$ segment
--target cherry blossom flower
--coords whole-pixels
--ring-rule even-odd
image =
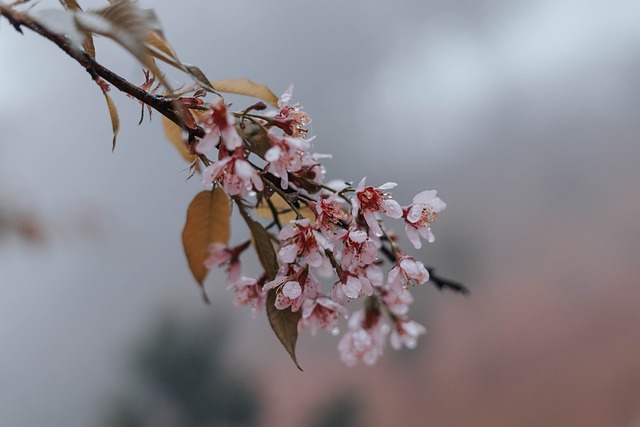
[[[413,203],[404,210],[405,226],[405,231],[409,239],[416,249],[421,248],[421,244],[420,235],[431,243],[436,239],[431,231],[431,224],[435,221],[438,214],[445,209],[446,205],[440,198],[436,196],[437,191],[433,190],[426,190],[416,195],[413,199]]]
[[[252,189],[259,191],[264,190],[264,185],[260,176],[250,163],[235,154],[234,155],[225,158],[213,163],[206,168],[203,173],[203,185],[207,188],[212,188],[214,182],[221,182],[226,193],[230,195],[238,195],[245,198]]]
[[[235,302],[234,302],[236,306],[251,306],[254,318],[265,305],[266,295],[262,287],[261,280],[242,276],[230,284],[229,289],[232,290],[236,293]]]
[[[342,222],[346,222],[349,218],[348,214],[343,209],[341,204],[335,200],[335,194],[327,198],[321,198],[315,203],[311,203],[311,207],[316,216],[315,225],[329,242],[331,242],[342,236],[337,230],[337,226]]]
[[[308,267],[301,268],[293,264],[288,264],[285,268],[282,267],[274,280],[266,283],[263,288],[265,292],[271,289],[276,289],[276,296],[275,307],[280,310],[290,307],[293,312],[299,311],[306,298],[316,298],[318,290],[320,286],[316,279],[310,274]]]
[[[389,271],[388,278],[389,284],[397,291],[410,285],[423,284],[429,280],[429,274],[422,262],[416,260],[412,257],[405,255],[398,260],[393,268]]]
[[[390,335],[390,343],[393,349],[399,350],[403,345],[410,349],[414,349],[417,345],[417,337],[426,333],[426,329],[421,324],[409,319],[397,319]]]
[[[389,311],[396,316],[401,317],[406,315],[409,311],[409,306],[414,300],[412,295],[407,288],[396,289],[389,286],[385,286],[380,291],[380,295],[383,302]]]
[[[302,317],[299,324],[300,328],[310,328],[312,335],[316,335],[318,329],[324,329],[333,331],[337,329],[337,322],[340,314],[347,315],[346,309],[341,305],[324,296],[319,296],[314,299],[306,299],[303,304],[302,313]]]
[[[367,365],[373,365],[382,354],[384,345],[384,335],[386,334],[388,326],[382,322],[379,314],[365,316],[363,311],[361,310],[353,313],[349,321],[349,329],[343,336],[339,342],[338,347],[342,361],[348,366],[354,366],[358,361],[362,361]]]
[[[354,274],[343,272],[340,276],[340,280],[334,284],[332,292],[332,299],[341,304],[345,303],[346,298],[355,299],[364,296],[369,296],[373,294],[373,287],[371,281],[364,275],[359,276]]]
[[[217,98],[211,105],[210,114],[206,116],[204,127],[207,134],[199,142],[196,147],[196,151],[201,154],[209,151],[215,147],[222,140],[226,149],[232,151],[242,146],[243,142],[235,127],[235,119],[233,115],[221,98]]]
[[[281,129],[287,134],[295,137],[299,136],[306,137],[307,132],[303,128],[309,124],[311,120],[307,114],[302,111],[303,107],[297,103],[290,106],[289,104],[292,98],[293,89],[293,85],[290,85],[283,95],[279,99],[278,104],[279,110],[278,114],[274,117],[274,124]]]
[[[366,176],[358,185],[352,200],[352,215],[355,217],[360,210],[367,224],[376,236],[382,236],[382,230],[374,213],[381,212],[392,218],[401,218],[403,212],[401,207],[395,200],[391,199],[391,193],[384,191],[395,187],[397,183],[386,183],[377,188],[370,186],[365,186]]]
[[[281,179],[281,184],[282,188],[287,189],[289,184],[288,175],[290,173],[296,172],[301,170],[303,166],[303,160],[306,151],[310,149],[311,145],[309,141],[301,138],[284,137],[278,136],[269,132],[269,137],[273,146],[265,153],[265,159],[270,163],[270,167]]]
[[[281,246],[278,252],[278,261],[281,263],[294,263],[299,256],[303,257],[306,264],[312,267],[321,267],[323,260],[322,253],[326,244],[325,239],[309,225],[310,220],[307,218],[300,220],[293,220],[280,231]]]
[[[371,264],[375,261],[377,254],[377,248],[375,243],[368,235],[365,231],[356,228],[352,226],[348,232],[341,239],[343,246],[342,257],[341,262],[342,268],[348,271],[353,271],[360,267],[365,267]]]
[[[301,161],[302,165],[301,169],[290,174],[291,183],[298,188],[303,189],[312,194],[319,192],[322,188],[321,184],[323,183],[325,174],[325,167],[317,161],[320,158],[329,156],[322,154],[315,153],[313,154],[304,156]]]
[[[239,253],[234,253],[233,249],[229,249],[227,245],[223,243],[216,242],[209,246],[209,255],[204,264],[207,269],[210,269],[214,267],[220,267],[224,265],[226,266],[228,273],[228,278],[229,282],[235,282],[240,276],[240,263],[238,257]]]

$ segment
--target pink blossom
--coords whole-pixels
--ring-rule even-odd
[[[340,276],[340,280],[334,284],[332,291],[332,299],[340,304],[344,304],[347,298],[354,299],[365,296],[369,296],[373,294],[373,287],[371,281],[364,275],[359,276],[354,274],[343,272]]]
[[[342,337],[338,345],[338,349],[340,353],[342,361],[348,366],[354,366],[358,361],[362,361],[367,365],[373,365],[382,354],[384,343],[384,337],[387,327],[380,318],[379,313],[372,316],[369,312],[366,317],[362,311],[355,311],[349,321],[349,330]]]
[[[394,188],[397,184],[393,183],[386,183],[377,188],[365,185],[366,176],[358,185],[352,200],[352,215],[355,217],[360,210],[367,224],[377,237],[383,234],[375,214],[379,212],[383,213],[392,218],[398,218],[402,217],[402,209],[396,201],[391,199],[391,194],[383,190]]]
[[[196,151],[201,154],[211,150],[222,140],[227,150],[232,151],[242,146],[242,139],[235,128],[235,118],[221,98],[217,98],[211,105],[210,114],[206,116],[204,126],[207,133],[204,138],[201,139],[196,147]]]
[[[381,289],[381,298],[384,303],[391,313],[397,316],[405,316],[409,311],[409,306],[413,301],[413,295],[405,288],[395,289],[397,288],[388,286]]]
[[[310,328],[312,335],[316,334],[318,329],[335,330],[339,314],[346,315],[346,309],[341,305],[324,296],[320,296],[314,299],[308,299],[303,302],[302,317],[299,324],[301,328]]]
[[[303,128],[309,124],[311,120],[307,114],[302,111],[303,107],[297,103],[293,105],[289,105],[292,99],[293,85],[290,85],[283,95],[280,98],[278,102],[279,112],[274,118],[274,124],[283,130],[287,134],[295,137],[300,136],[304,138],[307,134],[307,131]]]
[[[259,280],[255,278],[250,278],[242,276],[229,285],[229,289],[234,291],[236,293],[235,302],[234,302],[236,306],[251,306],[254,317],[265,306],[266,295]]]
[[[299,256],[303,257],[306,263],[310,266],[315,268],[320,267],[323,261],[322,253],[323,251],[323,243],[326,243],[323,237],[309,225],[309,219],[305,219],[292,221],[280,231],[280,238],[282,242],[278,254],[278,261],[281,263],[294,263]]]
[[[290,174],[291,181],[296,187],[307,190],[310,193],[315,193],[321,190],[321,184],[323,183],[325,172],[324,166],[318,162],[318,158],[326,157],[326,155],[317,154],[306,155],[301,159],[302,168],[296,172]]]
[[[301,138],[284,137],[278,136],[272,133],[268,133],[272,146],[265,154],[265,159],[270,163],[270,167],[281,179],[281,186],[285,189],[289,187],[288,174],[302,170],[303,164],[303,160],[305,153],[311,146],[310,142]]]
[[[423,263],[419,261],[417,261],[412,257],[404,255],[400,258],[389,272],[388,277],[388,281],[391,286],[398,291],[403,288],[409,285],[422,284],[426,283],[429,279],[429,275]]]
[[[421,324],[409,319],[397,319],[390,335],[390,342],[393,349],[399,350],[403,345],[410,349],[414,349],[417,345],[417,337],[426,333],[426,329]]]
[[[261,177],[249,162],[238,156],[233,155],[224,158],[208,166],[203,173],[203,185],[207,188],[212,188],[214,182],[221,182],[225,191],[230,195],[239,195],[245,198],[250,190],[262,191],[264,187]]]
[[[413,199],[413,203],[404,210],[405,224],[405,231],[409,239],[417,250],[422,246],[420,235],[429,242],[433,242],[435,238],[431,230],[431,224],[436,221],[437,216],[441,211],[445,209],[446,205],[440,198],[436,196],[437,191],[433,190],[426,190],[416,195]]]
[[[315,298],[320,285],[317,281],[309,272],[308,267],[301,268],[293,264],[281,268],[274,280],[266,283],[263,288],[265,292],[271,289],[276,289],[276,296],[275,307],[280,310],[290,307],[292,311],[296,312],[300,310],[306,298]]]
[[[353,227],[341,238],[343,245],[341,264],[343,269],[350,271],[354,271],[359,267],[364,267],[370,265],[375,261],[377,254],[377,248],[375,243],[368,235],[365,231]]]
[[[209,255],[204,264],[207,269],[210,269],[214,267],[219,267],[226,265],[228,273],[228,279],[231,283],[239,279],[240,273],[240,263],[238,257],[239,253],[234,253],[234,250],[230,249],[226,244],[217,242],[209,245]]]
[[[349,218],[348,214],[344,211],[341,204],[335,200],[335,195],[328,198],[322,198],[318,199],[317,203],[312,203],[311,207],[316,216],[315,226],[320,230],[326,239],[330,242],[342,236],[336,232],[337,225],[342,222],[346,222]]]

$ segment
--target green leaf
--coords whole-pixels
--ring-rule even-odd
[[[298,369],[302,370],[297,360],[295,351],[298,335],[298,323],[301,317],[301,311],[296,312],[292,312],[290,307],[280,310],[275,307],[276,293],[276,289],[271,289],[267,294],[266,308],[267,316],[272,329],[291,357]]]
[[[196,196],[188,207],[186,223],[182,235],[182,241],[189,266],[194,277],[202,288],[209,270],[203,265],[209,254],[209,245],[215,242],[228,243],[230,235],[230,224],[231,208],[229,200],[225,192],[220,188],[216,188],[211,191],[203,191]]]
[[[254,243],[259,260],[265,271],[268,280],[273,280],[277,274],[278,268],[277,256],[269,235],[265,228],[259,223],[249,218],[250,219],[245,218],[249,227]]]
[[[239,78],[241,79],[223,80],[217,80],[211,82],[216,91],[236,94],[254,97],[262,100],[274,107],[277,107],[278,102],[278,98],[266,85],[255,83],[245,78]]]

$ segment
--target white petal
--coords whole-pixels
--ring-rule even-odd
[[[388,182],[377,188],[380,190],[385,190],[394,188],[399,184],[392,182]]]
[[[274,162],[279,159],[281,154],[282,150],[279,146],[275,146],[271,148],[265,153],[265,159],[269,162]]]
[[[290,281],[285,284],[282,289],[283,293],[283,295],[292,300],[298,298],[302,293],[302,289],[299,283],[295,281]]]
[[[284,247],[279,250],[278,255],[280,262],[287,263],[293,263],[297,257],[298,251],[298,247],[295,243]]]
[[[420,249],[422,244],[420,238],[418,230],[414,227],[408,224],[406,224],[405,229],[406,234],[408,238],[413,245],[416,249]]]
[[[397,201],[389,199],[390,200],[386,200],[383,204],[386,209],[384,213],[388,216],[392,218],[401,218],[403,213],[402,209],[398,203]]]

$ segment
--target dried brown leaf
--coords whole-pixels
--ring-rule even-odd
[[[208,271],[203,262],[208,258],[210,244],[215,242],[228,243],[230,235],[230,223],[231,207],[228,197],[220,187],[210,191],[203,191],[196,196],[188,207],[186,223],[182,235],[182,239],[185,252],[191,272],[198,283],[202,288]]]
[[[120,126],[120,122],[118,112],[114,102],[106,91],[103,91],[107,104],[109,111],[111,121],[112,125],[113,136],[112,145],[112,151],[115,150],[117,134],[118,134]]]
[[[176,148],[182,156],[187,162],[192,163],[196,160],[197,156],[190,153],[185,145],[183,138],[183,130],[178,126],[170,120],[163,116],[162,119],[163,129],[166,137]]]
[[[179,69],[182,69],[182,65],[178,59],[177,54],[173,48],[162,36],[159,32],[150,30],[147,35],[146,45],[148,49],[148,53],[155,58],[167,63]]]
[[[275,307],[276,293],[276,289],[272,289],[268,292],[266,304],[266,311],[268,319],[272,329],[291,357],[298,369],[302,370],[297,360],[296,351],[296,347],[298,335],[298,323],[301,317],[301,311],[296,312],[292,312],[290,307],[280,310]]]
[[[182,66],[184,71],[191,75],[193,79],[201,85],[201,86],[209,91],[215,91],[214,87],[211,84],[209,80],[203,72],[198,67],[188,64],[183,63]]]
[[[255,83],[245,78],[239,78],[241,79],[223,80],[217,80],[211,82],[216,91],[236,94],[254,97],[262,100],[274,107],[277,107],[278,98],[266,85]]]
[[[76,0],[60,0],[60,2],[65,8],[66,9],[77,11],[82,11],[82,9]]]
[[[84,47],[86,51],[91,57],[95,59],[95,47],[93,39],[93,37],[91,34],[87,34],[84,44]]]

